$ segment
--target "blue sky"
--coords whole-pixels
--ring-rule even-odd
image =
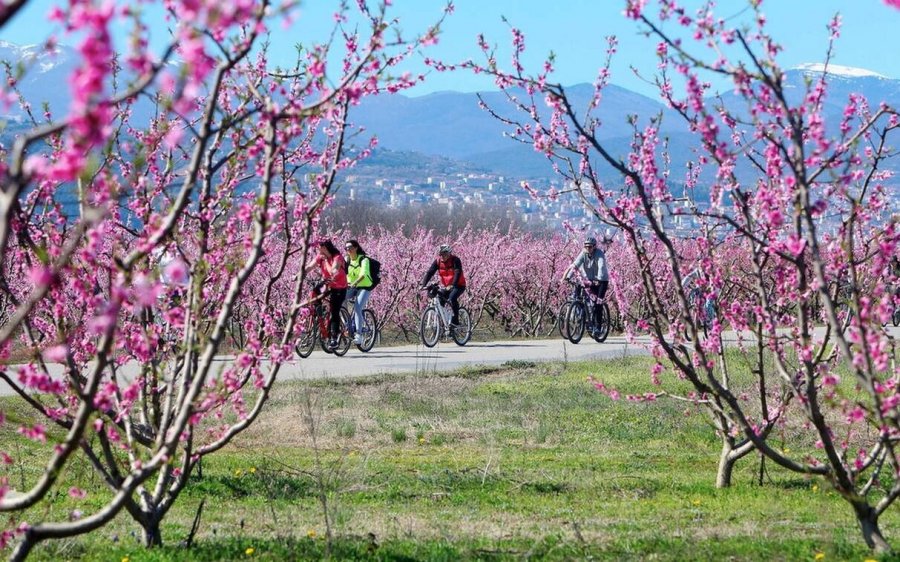
[[[559,0],[552,2],[533,0],[455,0],[455,13],[446,21],[440,41],[428,54],[450,62],[480,56],[475,41],[478,33],[484,33],[490,42],[498,45],[502,60],[508,60],[509,27],[501,21],[503,16],[525,33],[527,44],[526,59],[536,67],[551,49],[557,54],[556,81],[566,84],[592,81],[604,55],[606,35],[619,36],[620,48],[613,66],[613,83],[650,95],[653,89],[632,75],[629,65],[636,66],[649,76],[655,67],[654,42],[638,35],[636,25],[622,16],[623,0]],[[893,78],[900,78],[900,10],[889,8],[880,0],[765,0],[762,7],[770,22],[769,29],[785,48],[781,61],[783,66],[822,61],[828,36],[824,26],[835,12],[841,12],[845,23],[833,63],[868,69]],[[299,40],[320,39],[330,26],[337,0],[308,0],[303,3],[295,28],[287,31],[275,26],[273,60],[288,64],[293,44]],[[0,31],[0,39],[20,44],[38,43],[52,28],[43,19],[54,0],[32,0],[24,11]],[[401,20],[403,28],[410,31],[421,30],[437,18],[444,3],[438,0],[393,0],[392,13]],[[493,89],[492,81],[466,73],[431,74],[427,82],[413,91],[414,95],[443,90],[471,91]],[[741,0],[719,1],[718,13],[722,16],[746,17]],[[164,38],[165,29],[154,29],[154,42]],[[697,0],[685,0],[687,6],[700,5]]]

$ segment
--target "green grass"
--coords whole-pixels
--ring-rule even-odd
[[[34,553],[36,559],[135,560],[299,560],[320,558],[386,560],[622,560],[813,560],[818,552],[828,560],[862,560],[870,558],[847,505],[822,483],[787,473],[768,463],[765,485],[756,485],[760,459],[751,456],[738,463],[732,489],[713,487],[720,445],[702,414],[685,415],[685,404],[663,400],[647,404],[608,400],[585,380],[589,374],[628,392],[647,391],[650,359],[634,358],[587,364],[518,364],[443,375],[382,377],[341,383],[282,384],[259,422],[224,452],[204,460],[202,478],[195,477],[163,525],[164,548],[148,551],[139,545],[140,528],[123,514],[95,534],[43,544]],[[60,490],[75,484],[92,492],[84,501],[59,494],[46,506],[48,518],[100,504],[105,494],[83,459],[76,459]],[[302,397],[310,392],[321,409],[321,469],[316,469],[315,452],[302,419]],[[35,478],[39,465],[36,447],[27,467],[7,468],[10,480]],[[182,546],[200,501],[206,502],[198,535],[190,550]],[[335,534],[328,551],[320,492],[325,493]],[[891,539],[900,525],[896,509],[885,515],[881,525]],[[28,413],[5,399],[2,408],[24,419]],[[17,443],[6,423],[1,443]],[[322,491],[317,483],[322,475],[327,485]]]

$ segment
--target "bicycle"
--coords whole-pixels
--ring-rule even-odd
[[[422,343],[429,348],[435,346],[439,340],[449,334],[455,343],[460,346],[464,346],[471,339],[472,331],[471,318],[467,308],[459,306],[457,325],[451,325],[452,311],[442,291],[435,282],[425,288],[430,301],[423,311],[421,316],[419,333]]]
[[[350,321],[350,315],[344,306],[340,310],[340,327],[337,344],[333,349],[328,345],[330,316],[321,302],[328,293],[320,294],[314,290],[311,295],[312,297],[301,313],[300,328],[301,333],[295,345],[295,351],[300,358],[307,358],[311,354],[317,343],[319,343],[324,352],[341,356],[345,355],[349,349],[352,342],[348,328]]]
[[[373,348],[375,343],[378,338],[377,318],[373,309],[365,308],[362,313],[363,319],[363,326],[359,331],[363,336],[363,342],[355,346],[362,352],[368,352]],[[356,300],[355,296],[346,300],[345,305],[349,316],[349,320],[347,324],[347,337],[352,341],[357,331],[355,315],[353,314],[353,310]]]
[[[701,332],[701,335],[706,336],[717,314],[716,305],[714,301],[706,297],[700,288],[694,286],[688,294],[688,303],[691,316],[695,324]],[[684,339],[691,342],[692,335],[688,327],[684,326]]]
[[[605,298],[599,301],[600,318],[596,318],[596,312],[594,304],[594,297],[586,292],[583,284],[570,279],[569,283],[574,287],[563,308],[566,309],[565,328],[567,339],[574,344],[579,344],[587,328],[593,340],[602,344],[608,337],[610,329],[610,310]]]

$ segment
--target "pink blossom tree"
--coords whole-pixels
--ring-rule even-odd
[[[752,20],[741,28],[715,14],[710,3],[691,13],[673,0],[660,0],[651,15],[644,1],[627,1],[625,14],[657,41],[659,96],[697,139],[691,161],[675,161],[660,130],[662,115],[643,122],[632,116],[633,141],[627,154],[617,154],[600,134],[602,124],[596,113],[610,79],[609,57],[598,73],[592,100],[586,107],[573,107],[565,88],[552,82],[553,57],[535,74],[523,66],[524,33],[513,28],[511,67],[503,68],[494,49],[480,38],[485,63],[464,62],[461,67],[493,75],[520,117],[488,107],[517,140],[533,145],[567,181],[567,186],[601,221],[622,231],[627,249],[624,266],[633,283],[619,283],[616,298],[625,314],[630,334],[649,334],[649,346],[658,362],[652,373],[654,391],[629,397],[642,402],[664,396],[698,406],[710,416],[722,443],[717,485],[728,486],[734,461],[754,451],[787,470],[824,479],[851,505],[866,544],[878,551],[890,550],[878,520],[900,495],[898,372],[895,339],[882,327],[894,305],[891,289],[898,281],[888,264],[900,254],[897,217],[888,216],[892,173],[885,167],[900,120],[895,109],[854,95],[842,100],[828,98],[830,45],[824,70],[791,92],[777,60],[782,47],[767,33],[759,2],[749,2]],[[710,95],[709,76],[730,81],[734,102]],[[666,372],[688,381],[694,391],[684,396],[668,386]],[[780,426],[797,440],[788,447],[774,446],[769,439]],[[597,171],[603,166],[617,171],[621,182],[605,185]],[[736,377],[738,362],[751,364],[752,383]],[[830,119],[825,101],[843,104],[843,115]],[[596,387],[616,399],[619,393],[596,378]],[[829,23],[833,41],[839,36],[840,18]],[[616,41],[610,38],[608,57],[615,55]],[[726,350],[733,341],[738,355]]]
[[[10,70],[3,100],[25,106],[33,127],[0,149],[0,285],[13,310],[0,329],[0,377],[32,410],[34,421],[17,428],[21,438],[46,445],[45,469],[25,490],[14,490],[5,476],[0,483],[0,509],[10,514],[1,545],[19,538],[12,559],[23,559],[38,542],[93,531],[124,510],[142,526],[147,546],[162,544],[160,524],[203,457],[221,449],[257,418],[285,361],[292,359],[292,343],[302,303],[303,274],[321,210],[328,204],[336,175],[367,155],[368,148],[349,157],[344,150],[349,108],[368,95],[410,87],[422,77],[387,75],[421,46],[434,42],[438,25],[407,39],[387,13],[387,5],[341,4],[329,42],[299,48],[293,69],[272,69],[265,39],[273,22],[291,23],[295,2],[272,5],[266,0],[165,2],[172,33],[168,49],[156,54],[149,47],[149,28],[138,5],[74,0],[50,13],[79,44],[80,61],[70,79],[72,103],[65,115],[35,114],[16,88],[17,74]],[[85,456],[110,490],[97,508],[81,510],[66,521],[24,521],[15,514],[38,505],[65,483],[67,465],[76,454]],[[133,28],[126,52],[116,51],[112,29],[131,21]],[[0,9],[0,25],[25,3],[17,2]],[[138,117],[140,104],[153,110],[149,120]],[[23,462],[2,451],[7,466]],[[87,493],[73,487],[68,494],[79,500]],[[75,194],[76,205],[64,203],[64,194]],[[46,49],[53,51],[57,39],[49,38]],[[234,355],[222,362],[225,349]]]

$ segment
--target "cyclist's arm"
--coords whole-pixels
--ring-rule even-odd
[[[371,277],[370,260],[366,255],[360,262],[359,275],[355,283],[359,284],[367,281],[370,286],[372,282]]]
[[[583,261],[584,257],[583,253],[579,253],[575,260],[568,266],[564,273],[562,277],[562,281],[566,281],[575,273],[576,269],[580,266]]]
[[[606,272],[608,277],[607,264],[606,258],[604,252],[598,248],[597,267],[597,280],[600,281],[604,280],[604,272]]]
[[[436,259],[431,265],[431,266],[427,271],[420,286],[426,286],[432,277],[437,271],[438,268]]]
[[[317,257],[307,264],[304,270],[306,274],[310,273],[319,263],[319,258]]]
[[[462,269],[461,260],[457,257],[454,261],[454,275],[450,287],[456,287],[458,283],[459,279],[462,274]]]

